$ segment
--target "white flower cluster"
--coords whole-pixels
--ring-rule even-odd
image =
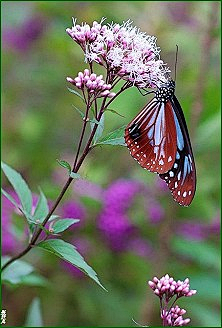
[[[76,20],[73,19],[73,27],[65,29],[73,40],[79,44],[84,52],[86,61],[91,62],[95,62],[107,68],[108,72],[114,77],[118,76],[130,82],[140,88],[155,88],[168,81],[167,73],[170,72],[159,56],[160,50],[156,44],[156,38],[141,32],[137,27],[133,27],[130,21],[125,22],[121,25],[115,23],[109,24],[104,24],[104,19],[102,19],[100,23],[94,21],[92,26],[82,22],[82,25],[76,24]]]

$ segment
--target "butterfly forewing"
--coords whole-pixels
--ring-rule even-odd
[[[175,89],[175,84],[172,80],[155,91],[155,96],[133,120],[127,126],[125,132],[125,138],[126,144],[133,158],[144,168],[152,172],[158,173],[160,177],[166,181],[175,201],[184,206],[189,206],[195,194],[196,184],[196,173],[194,159],[190,141],[188,131],[182,109],[174,93]]]
[[[154,97],[135,118],[127,125],[125,132],[125,138],[126,144],[133,158],[138,161],[141,167],[155,173],[164,173],[170,170],[174,162],[177,148],[176,143],[177,136],[173,110],[170,101],[164,102],[157,101]]]

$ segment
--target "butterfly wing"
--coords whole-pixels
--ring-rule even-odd
[[[175,160],[177,148],[177,143],[176,126],[175,126],[173,109],[170,100],[166,102],[161,102],[154,97],[142,110],[128,125],[125,131],[125,142],[132,156],[143,168],[156,173],[164,173],[170,170]]]
[[[167,172],[158,176],[165,180],[173,196],[174,200],[183,206],[189,206],[194,196],[196,188],[196,172],[193,153],[186,123],[183,113],[182,109],[175,95],[170,99],[174,112],[174,119],[176,127],[177,135],[177,149],[175,161],[171,169]]]

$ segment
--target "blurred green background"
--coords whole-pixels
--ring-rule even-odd
[[[159,177],[141,169],[130,156],[126,148],[108,146],[95,149],[87,158],[81,169],[81,175],[103,191],[120,179],[141,182],[153,192],[152,197],[164,213],[159,223],[151,224],[152,214],[146,214],[144,208],[150,206],[148,193],[136,198],[127,214],[140,231],[143,238],[151,243],[153,251],[151,256],[139,256],[129,251],[113,251],[103,242],[96,223],[104,203],[95,197],[82,195],[71,188],[64,201],[77,202],[85,209],[86,226],[75,233],[76,237],[87,238],[94,246],[92,254],[85,254],[86,260],[95,270],[109,292],[105,292],[87,277],[75,275],[65,270],[57,258],[34,250],[24,258],[33,264],[41,275],[47,278],[47,282],[33,286],[24,285],[3,287],[3,308],[7,308],[7,326],[24,326],[28,308],[34,297],[39,296],[44,326],[134,326],[132,319],[149,326],[160,325],[158,300],[149,289],[147,283],[154,275],[161,276],[168,273],[176,279],[190,278],[192,288],[198,290],[197,295],[177,303],[187,310],[187,317],[191,318],[191,326],[220,327],[220,236],[219,232],[220,200],[220,2],[208,1],[191,2],[167,1],[51,1],[2,1],[2,159],[22,174],[36,194],[39,185],[50,200],[55,199],[65,180],[65,172],[58,166],[56,159],[72,161],[77,145],[81,127],[79,114],[73,110],[72,104],[81,106],[79,99],[67,91],[66,76],[74,76],[86,67],[81,50],[66,33],[65,29],[72,26],[72,16],[77,18],[79,23],[86,22],[90,24],[95,20],[99,21],[105,16],[108,22],[120,23],[129,19],[145,33],[157,36],[157,43],[161,50],[161,57],[174,72],[176,44],[180,47],[177,68],[176,94],[184,111],[191,137],[197,167],[197,192],[190,208],[182,208],[173,201],[169,192],[159,185]],[[108,112],[105,119],[105,133],[127,124],[148,101],[133,87],[113,102],[112,108],[125,117],[123,118]],[[177,228],[179,222],[188,224],[191,232],[179,234]],[[67,239],[72,237],[72,233],[67,234]],[[7,187],[7,182],[3,179],[3,185]],[[9,214],[18,220],[16,214]]]

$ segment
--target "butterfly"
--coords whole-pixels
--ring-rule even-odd
[[[196,188],[196,172],[194,158],[188,131],[184,115],[181,107],[175,95],[175,82],[170,79],[167,83],[163,84],[154,91],[155,96],[127,126],[125,130],[125,142],[129,150],[131,155],[139,164],[143,168],[158,174],[167,184],[175,201],[183,206],[189,206],[193,199]]]

